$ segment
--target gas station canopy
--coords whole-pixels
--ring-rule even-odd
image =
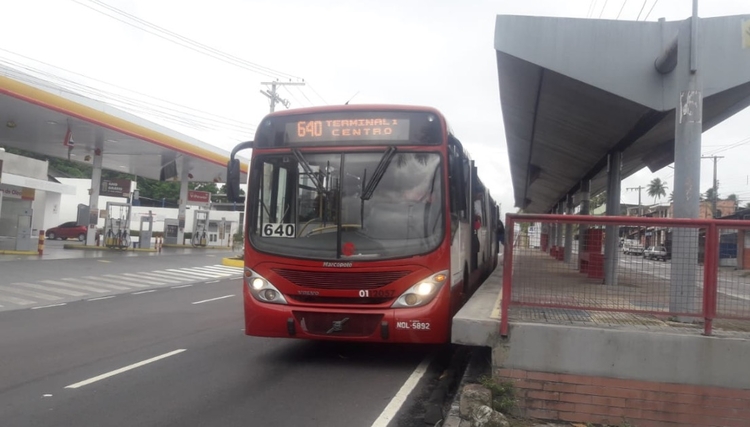
[[[12,147],[48,156],[72,160],[90,164],[97,149],[102,153],[102,168],[153,179],[178,180],[183,158],[188,159],[189,178],[193,182],[224,182],[229,154],[223,150],[110,106],[102,102],[79,95],[29,75],[23,82],[7,76],[21,74],[16,70],[9,71],[0,68],[0,146]],[[244,174],[248,165],[242,164]]]

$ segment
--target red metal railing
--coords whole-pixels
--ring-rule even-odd
[[[750,319],[750,248],[745,252],[745,231],[750,229],[750,221],[635,217],[606,217],[596,216],[507,214],[505,228],[506,232],[501,310],[501,335],[508,336],[511,307],[593,312],[703,318],[705,335],[711,335],[714,319]],[[685,248],[670,248],[680,255],[672,262],[659,251],[646,251],[641,258],[637,242],[647,243],[642,247],[668,245],[674,232],[687,233]],[[602,253],[601,236],[607,233],[596,230],[605,226],[618,226],[628,237],[615,254]],[[610,260],[609,283],[604,283],[604,270],[605,256]],[[744,265],[748,270],[747,274],[736,267]]]

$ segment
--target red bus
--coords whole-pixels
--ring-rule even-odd
[[[239,201],[239,160],[234,158],[239,150],[252,148],[245,205],[244,293],[245,333],[251,336],[357,341],[425,343],[444,343],[450,340],[451,318],[496,265],[500,247],[496,236],[499,209],[478,177],[475,165],[438,110],[424,107],[376,105],[346,105],[281,111],[264,117],[252,141],[239,144],[232,152],[227,171],[227,192],[230,200]]]

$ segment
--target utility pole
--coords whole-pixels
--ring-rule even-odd
[[[718,159],[723,158],[723,156],[717,156],[702,156],[701,159],[713,159],[714,166],[713,169],[713,186],[712,209],[712,214],[713,218],[717,218],[717,208],[718,192],[717,169],[717,163]]]
[[[646,188],[642,186],[637,186],[639,187],[630,187],[626,189],[629,191],[634,190],[638,190],[638,217],[642,216],[641,207],[641,195],[642,189]]]
[[[260,93],[269,98],[270,104],[270,112],[274,112],[276,103],[280,103],[289,109],[289,101],[280,97],[277,92],[277,86],[301,86],[305,85],[305,82],[286,82],[274,81],[272,82],[262,82],[261,84],[268,86],[272,86],[270,90],[261,90]]]

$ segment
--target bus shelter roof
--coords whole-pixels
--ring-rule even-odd
[[[495,45],[501,104],[516,206],[530,213],[545,213],[579,191],[584,180],[590,180],[590,193],[594,195],[606,189],[608,154],[617,151],[622,152],[622,180],[645,167],[656,171],[674,162],[675,114],[680,95],[679,73],[688,69],[689,48],[685,48],[690,21],[660,22],[638,22],[499,15],[496,19]],[[703,131],[707,130],[750,105],[750,46],[743,47],[742,22],[750,22],[750,15],[699,19],[698,69],[703,83]],[[667,50],[672,41],[676,45],[676,70],[661,75],[655,68],[656,59]]]

